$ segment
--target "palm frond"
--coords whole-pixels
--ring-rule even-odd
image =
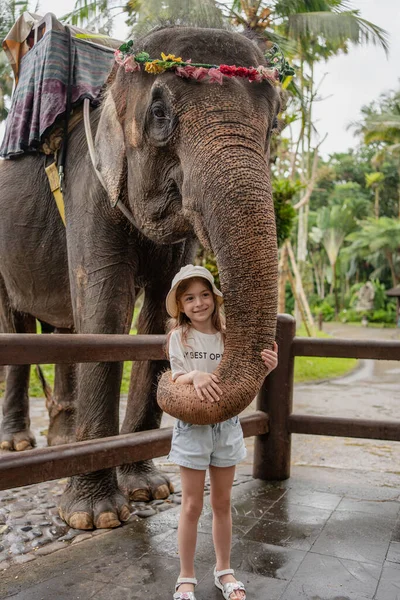
[[[378,26],[358,16],[358,11],[333,12],[305,12],[294,14],[288,16],[288,33],[290,38],[298,40],[306,36],[317,37],[322,37],[329,41],[342,43],[348,41],[358,44],[363,43],[372,43],[376,45],[380,44],[387,54],[389,48],[388,43],[388,36],[387,32]]]

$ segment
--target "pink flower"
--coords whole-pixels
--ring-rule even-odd
[[[128,55],[122,63],[124,67],[126,72],[131,72],[140,71],[140,64],[136,62],[133,56],[132,55]]]
[[[199,68],[194,68],[194,70],[192,74],[192,77],[197,80],[200,81],[204,79],[208,76],[208,69],[207,69],[203,67],[197,67]]]
[[[218,83],[222,86],[223,79],[223,75],[219,69],[220,68],[210,68],[208,72],[209,78],[209,82],[212,83]]]
[[[196,67],[190,66],[192,65],[188,65],[184,67],[177,67],[176,72],[180,77],[187,78],[192,78],[195,71],[197,70]]]
[[[262,65],[261,64],[258,68],[257,66],[257,71],[262,79],[266,79],[267,80],[272,81],[278,77],[276,77],[277,73],[279,79],[279,75],[276,69],[270,69]]]
[[[115,60],[118,64],[122,65],[124,62],[124,54],[118,49],[116,49],[114,53]]]

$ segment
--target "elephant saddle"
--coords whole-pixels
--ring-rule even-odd
[[[68,25],[70,31],[49,12],[44,18],[25,12],[16,23],[4,41],[3,46],[13,69],[17,83],[13,94],[11,107],[7,119],[5,133],[0,149],[0,157],[11,158],[26,152],[43,151],[47,154],[53,153],[59,144],[57,126],[66,109],[69,68],[72,74],[70,95],[74,118],[80,117],[81,110],[75,110],[88,97],[94,107],[98,104],[103,86],[114,63],[114,51],[122,42]]]

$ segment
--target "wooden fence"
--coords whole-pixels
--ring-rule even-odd
[[[295,337],[295,320],[287,315],[279,315],[277,333],[279,345],[279,366],[266,379],[257,397],[257,409],[252,415],[240,418],[245,437],[256,436],[254,454],[253,477],[267,480],[280,480],[290,477],[291,434],[295,433],[365,438],[400,441],[400,421],[382,421],[303,415],[292,412],[294,360],[296,356],[338,357],[368,359],[400,360],[400,342],[305,338]],[[169,450],[172,434],[172,427],[68,444],[18,453],[13,452],[0,457],[0,490],[51,480],[166,455]],[[0,339],[0,365],[87,362],[162,360],[164,355],[165,336],[78,335],[1,334]]]

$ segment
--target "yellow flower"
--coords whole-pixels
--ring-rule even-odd
[[[161,54],[163,61],[168,61],[175,62],[179,63],[182,62],[182,58],[180,57],[176,57],[175,55],[171,54],[166,55],[162,52]]]
[[[162,61],[158,60],[154,60],[151,62],[146,62],[145,65],[145,71],[149,73],[156,74],[157,74],[161,73],[165,71],[165,68],[159,64]]]

